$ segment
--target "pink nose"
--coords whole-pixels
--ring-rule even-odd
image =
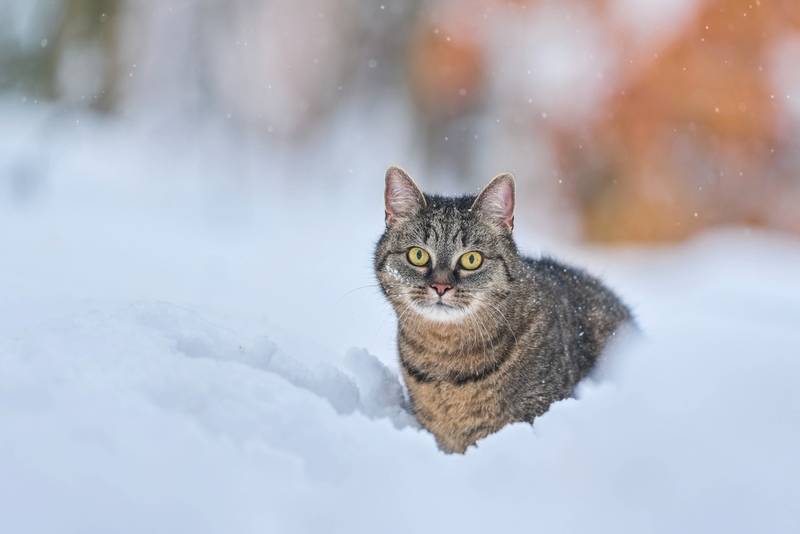
[[[443,296],[447,290],[452,289],[452,286],[447,284],[431,284],[431,286],[436,292],[439,296]]]

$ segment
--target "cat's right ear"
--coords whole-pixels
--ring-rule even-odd
[[[392,166],[387,169],[385,180],[385,219],[388,227],[401,220],[413,217],[427,205],[423,194],[411,178],[399,167]]]

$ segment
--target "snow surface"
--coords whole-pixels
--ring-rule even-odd
[[[517,213],[518,241],[531,254],[546,251],[578,263],[601,275],[634,306],[646,336],[617,346],[599,375],[581,385],[576,398],[558,403],[534,425],[515,424],[480,442],[464,456],[442,454],[406,412],[394,349],[394,317],[373,284],[370,253],[382,226],[382,170],[397,157],[396,148],[372,141],[367,155],[357,131],[339,137],[353,141],[311,158],[270,154],[268,149],[217,137],[202,126],[181,132],[98,123],[83,116],[39,114],[6,105],[0,141],[0,531],[33,533],[464,532],[800,532],[800,387],[800,282],[800,243],[792,238],[734,228],[704,235],[682,246],[601,251],[556,242],[526,226],[524,204]]]

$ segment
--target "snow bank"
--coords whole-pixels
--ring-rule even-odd
[[[336,191],[318,177],[330,160],[295,168],[297,186],[276,189],[274,175],[288,172],[270,159],[195,134],[198,148],[186,149],[135,129],[82,124],[55,134],[27,118],[0,134],[7,142],[0,147],[0,494],[0,529],[4,532],[416,532],[420,531],[663,532],[797,532],[800,470],[800,343],[796,337],[800,314],[800,245],[791,239],[737,229],[707,235],[683,246],[648,250],[600,251],[556,245],[526,230],[524,212],[518,215],[521,247],[534,253],[545,250],[579,262],[605,277],[635,308],[647,336],[616,347],[602,373],[581,385],[577,397],[557,404],[533,426],[516,424],[484,440],[464,456],[443,455],[406,412],[394,354],[394,320],[371,278],[370,253],[382,225],[381,178],[386,147],[377,146],[345,191]]]

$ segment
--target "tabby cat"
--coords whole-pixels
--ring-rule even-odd
[[[554,402],[571,395],[576,384],[591,370],[610,338],[626,323],[632,322],[630,311],[615,294],[594,277],[550,259],[530,259],[519,254],[513,238],[515,187],[511,174],[499,174],[476,196],[447,197],[424,194],[403,170],[392,166],[386,173],[385,204],[386,228],[376,247],[374,266],[379,284],[398,316],[398,345],[402,371],[416,419],[434,435],[443,451],[462,453],[480,439],[515,421],[531,422]]]

